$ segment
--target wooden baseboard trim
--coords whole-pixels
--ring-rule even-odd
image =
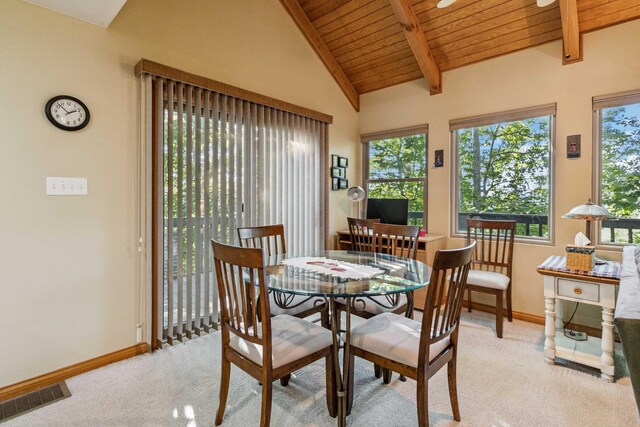
[[[580,332],[584,332],[593,337],[601,338],[602,333],[602,329],[582,325],[573,323],[569,323],[566,328]],[[513,311],[513,318],[519,320],[541,325],[544,325],[545,321],[544,316],[539,316],[521,312]],[[494,306],[472,302],[472,310],[476,310],[495,314],[496,311]],[[618,333],[614,331],[614,340],[620,343],[620,339]],[[465,309],[468,305],[466,299],[463,303]]]
[[[514,311],[512,312],[514,320],[515,319],[541,325],[544,325],[545,321],[545,317],[522,312]],[[494,314],[497,312],[494,306],[473,302],[472,303],[471,309]],[[468,307],[468,303],[465,299],[463,302],[463,307]]]
[[[24,381],[0,388],[0,401],[4,401],[47,386],[51,385],[69,378],[103,366],[149,352],[151,350],[149,344],[145,343],[140,343],[133,346],[129,347],[101,356],[82,362],[48,373]]]

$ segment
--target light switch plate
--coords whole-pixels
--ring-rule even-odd
[[[46,177],[46,187],[47,195],[59,196],[68,195],[77,196],[88,195],[87,178],[59,177]]]

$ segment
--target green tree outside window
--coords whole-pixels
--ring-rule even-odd
[[[550,201],[550,178],[551,116],[540,117],[456,130],[458,183],[457,196],[459,218],[458,223],[458,232],[466,232],[466,217],[481,217],[489,219],[514,219],[518,221],[516,235],[549,238],[548,220]]]

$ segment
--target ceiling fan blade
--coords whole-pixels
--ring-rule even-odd
[[[555,0],[536,0],[538,8],[539,7],[545,7],[555,2]]]

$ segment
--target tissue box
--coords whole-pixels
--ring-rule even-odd
[[[595,265],[595,248],[592,246],[586,246],[566,245],[566,267],[570,269],[585,271],[590,271],[594,269]]]

